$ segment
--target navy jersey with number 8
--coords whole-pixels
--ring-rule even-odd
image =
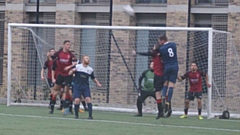
[[[164,66],[174,66],[178,65],[178,61],[177,52],[176,44],[173,42],[168,42],[164,44],[160,49],[160,53],[162,57],[163,63],[164,61]]]

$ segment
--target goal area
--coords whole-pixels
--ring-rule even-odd
[[[8,23],[8,45],[7,78],[7,105],[42,106],[48,106],[50,89],[47,83],[47,79],[41,81],[41,71],[45,62],[47,59],[46,55],[50,48],[57,50],[62,46],[64,40],[70,40],[72,44],[71,49],[78,59],[85,54],[90,57],[90,66],[93,67],[95,76],[103,86],[99,88],[90,80],[91,93],[94,109],[99,110],[129,112],[137,112],[136,103],[138,95],[137,85],[139,77],[144,70],[148,69],[151,61],[151,57],[137,55],[133,55],[131,51],[146,52],[151,50],[155,44],[157,44],[159,35],[166,34],[169,41],[173,41],[177,44],[179,67],[179,71],[178,75],[183,75],[185,72],[190,70],[190,65],[193,61],[198,63],[198,69],[208,72],[209,77],[209,81],[212,85],[211,89],[206,87],[205,78],[203,80],[202,115],[212,118],[216,115],[220,115],[225,110],[229,111],[231,117],[240,117],[240,85],[239,81],[240,75],[240,66],[238,54],[233,41],[231,32],[218,31],[211,28],[167,27],[147,27],[125,26],[98,26],[76,25],[58,25],[36,24],[24,24]],[[172,102],[173,115],[179,115],[183,114],[185,95],[189,88],[188,80],[177,82],[174,91]],[[156,103],[153,98],[147,98],[143,107],[143,113],[157,113]],[[190,102],[189,115],[197,115],[197,100]],[[47,77],[47,69],[44,76]]]

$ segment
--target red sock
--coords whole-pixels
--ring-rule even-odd
[[[168,101],[168,96],[166,96],[166,101]]]
[[[53,94],[51,99],[55,101],[56,101],[56,95],[55,97]]]
[[[70,99],[70,94],[66,94],[65,96],[65,100]]]
[[[156,100],[158,105],[159,104],[162,102],[162,99],[158,99]]]

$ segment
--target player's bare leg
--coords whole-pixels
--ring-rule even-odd
[[[61,86],[56,84],[55,84],[53,88],[52,87],[53,92],[52,99],[51,97],[50,104],[50,109],[51,109],[49,113],[52,114],[53,114],[54,111],[54,107],[56,103],[56,98],[58,94],[59,89],[60,91]]]
[[[85,100],[87,102],[89,115],[88,119],[93,119],[92,114],[92,105],[91,98],[90,97],[86,97]]]
[[[201,99],[197,99],[198,105],[198,117],[201,121],[203,118],[201,115],[202,105]]]
[[[158,111],[158,116],[155,118],[158,119],[161,117],[163,117],[163,113],[162,100],[162,96],[161,91],[156,91],[155,93],[157,105]]]
[[[79,117],[78,112],[79,112],[80,98],[75,98],[74,101],[74,106],[75,114],[75,118],[78,119]]]

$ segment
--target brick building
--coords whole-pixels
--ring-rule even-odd
[[[113,0],[113,14],[112,25],[119,26],[138,26],[183,27],[211,27],[218,30],[228,31],[233,34],[233,39],[238,50],[240,51],[240,38],[237,37],[240,36],[240,0]],[[109,0],[40,0],[40,23],[47,24],[84,25],[109,25]],[[17,23],[35,23],[36,0],[0,0],[0,40],[0,67],[0,88],[1,98],[6,98],[6,85],[7,81],[6,77],[7,65],[7,24],[12,22]],[[128,104],[135,104],[137,93],[132,90],[133,85],[130,79],[123,78],[120,74],[128,70],[124,68],[117,68],[120,64],[116,62],[121,60],[116,48],[112,42],[111,53],[111,59],[115,59],[109,63],[104,60],[101,64],[97,64],[98,69],[105,66],[103,65],[110,64],[110,79],[119,81],[108,85],[109,93],[103,88],[92,93],[95,102],[103,103],[107,102],[111,103]],[[142,67],[138,63],[134,64],[129,63],[135,63],[135,59],[131,59],[128,51],[135,46],[128,46],[128,44],[133,45],[138,43],[132,43],[138,40],[135,40],[144,36],[145,36],[154,41],[160,33],[139,33],[140,36],[130,36],[137,33],[132,32],[128,32],[125,39],[118,39],[120,40],[124,40],[120,47],[125,55],[130,68],[137,71],[137,75],[141,72],[143,67],[147,69],[147,65]],[[80,31],[63,30],[65,31],[56,30],[54,36],[46,40],[56,39],[48,42],[54,42],[55,46],[61,45],[62,40],[55,40],[68,37],[76,44],[80,44],[84,40],[75,35]],[[122,5],[132,4],[136,12],[136,16],[134,19],[123,12]],[[180,93],[173,95],[177,98],[179,98],[178,102],[184,97],[184,85],[179,86]],[[88,48],[77,46],[73,46],[74,50],[79,50],[78,53],[85,52],[91,53]],[[96,37],[100,43],[99,46],[107,44],[107,42]],[[105,56],[93,59],[95,60],[108,59]],[[114,36],[123,35],[121,32],[114,32]],[[107,83],[108,79],[104,78],[100,81]],[[186,57],[184,52],[180,52],[182,57]],[[176,101],[176,106],[182,106],[182,103],[177,103]],[[107,53],[108,48],[105,48],[103,53]],[[149,100],[148,103],[152,104],[153,100]],[[102,73],[106,73],[108,69],[105,69]],[[95,34],[93,31],[88,34]],[[101,35],[99,31],[97,36]],[[86,45],[89,41],[85,41]],[[99,51],[97,47],[95,51]],[[145,48],[141,48],[141,52]],[[99,76],[103,76],[101,73]]]

